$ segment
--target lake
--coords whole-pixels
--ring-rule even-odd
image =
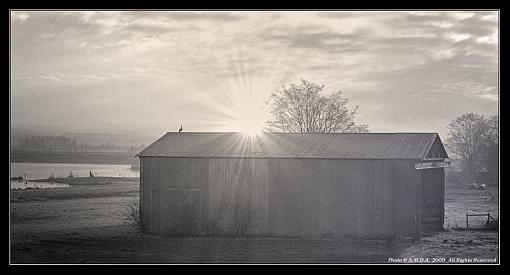
[[[76,177],[88,177],[91,170],[94,176],[108,177],[139,177],[139,170],[132,170],[130,165],[97,164],[87,164],[65,163],[11,163],[11,177],[16,177],[20,176],[27,180],[36,179],[46,179],[52,175],[55,177],[66,177],[71,174]]]

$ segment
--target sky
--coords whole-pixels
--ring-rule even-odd
[[[121,133],[157,137],[168,131],[176,131],[182,126],[184,131],[247,131],[261,128],[269,117],[266,102],[273,91],[303,79],[325,85],[324,92],[329,93],[339,90],[349,99],[349,108],[359,107],[356,122],[369,125],[370,132],[438,132],[444,141],[448,122],[463,113],[473,112],[489,116],[498,114],[498,11],[288,11],[208,11],[194,12],[172,11],[11,11],[11,127],[46,129],[64,132]]]

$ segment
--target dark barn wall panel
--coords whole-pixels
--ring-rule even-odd
[[[284,187],[283,191],[284,197],[284,206],[283,210],[284,214],[284,231],[286,235],[298,237],[302,234],[303,222],[302,218],[303,210],[302,198],[305,194],[302,190],[303,180],[302,171],[303,173],[302,160],[296,159],[284,160]]]
[[[389,168],[389,162],[380,160],[376,160],[374,164],[375,165],[374,174],[374,202],[375,206],[374,221],[374,235],[382,237],[389,237],[391,234],[391,203],[392,199],[390,189],[391,191],[391,184]]]
[[[356,237],[360,237],[362,232],[362,221],[364,210],[362,205],[366,199],[362,194],[364,181],[361,174],[367,172],[366,170],[360,171],[362,161],[356,161],[358,160],[352,162],[354,167],[352,171],[355,177],[352,185],[354,190],[353,197],[355,198],[353,206],[349,207],[349,209],[352,209],[354,214],[355,227],[355,231]]]
[[[420,170],[413,169],[415,162],[408,162],[409,171],[413,184],[412,183],[413,190],[412,197],[409,198],[408,203],[412,208],[414,217],[413,224],[413,228],[411,234],[411,236],[415,238],[419,238],[421,234],[422,230],[421,225],[422,224],[421,219],[421,207],[422,179],[422,175]]]
[[[266,159],[246,159],[244,163],[243,176],[244,198],[248,201],[251,210],[250,215],[250,225],[246,233],[262,235],[269,233],[268,228],[268,182],[268,167]]]
[[[211,231],[219,230],[224,222],[223,216],[220,209],[220,201],[226,201],[225,186],[226,179],[225,178],[225,166],[223,162],[219,159],[210,159],[209,179],[209,183],[208,187],[209,191],[209,227]]]
[[[161,214],[160,211],[161,190],[160,186],[163,185],[159,176],[160,168],[162,162],[157,159],[152,159],[151,168],[152,187],[151,189],[152,193],[151,214],[151,231],[161,232],[160,223]]]
[[[374,190],[376,182],[374,175],[375,173],[374,160],[364,160],[360,162],[361,166],[359,170],[361,180],[359,185],[360,189],[360,196],[361,212],[360,217],[361,223],[361,229],[359,233],[359,237],[370,237],[374,236],[375,220],[375,204],[374,197],[375,195]],[[364,173],[361,171],[365,171]]]
[[[352,163],[335,160],[321,160],[321,167],[320,184],[319,188],[320,192],[320,202],[319,206],[320,216],[320,235],[329,235],[333,236],[354,235],[356,226],[355,223],[355,210],[353,206],[354,200],[354,185],[348,183],[356,177],[348,172]]]
[[[236,203],[237,207],[241,207],[244,213],[245,217],[243,217],[244,221],[244,225],[239,228],[241,232],[246,234],[253,233],[253,227],[255,226],[257,213],[257,206],[255,198],[256,194],[255,193],[256,188],[255,183],[253,179],[253,174],[252,159],[239,159],[240,165],[240,171],[241,175],[240,182],[237,192],[235,192],[236,199]]]
[[[439,230],[443,228],[444,218],[444,201],[445,183],[444,168],[434,168],[432,169],[425,169],[421,170],[422,178],[422,193],[421,197],[422,223],[423,230]]]
[[[438,210],[440,219],[438,223],[438,227],[439,229],[443,229],[445,216],[445,207],[444,209],[445,203],[445,173],[444,168],[441,168],[439,172],[439,179],[438,179],[440,187],[439,190],[439,194],[437,194],[439,201]]]
[[[335,235],[338,222],[337,219],[338,214],[341,214],[341,208],[337,207],[341,199],[335,197],[338,195],[336,178],[337,166],[335,162],[325,160],[321,160],[320,164],[321,168],[319,189],[319,235]],[[340,213],[337,213],[337,208]]]
[[[268,231],[273,234],[277,235],[281,235],[283,232],[282,228],[283,218],[283,199],[284,201],[283,192],[283,165],[282,160],[276,159],[268,159],[268,173],[269,205],[269,226]]]
[[[151,204],[151,187],[150,172],[150,165],[151,159],[143,157],[140,159],[140,216],[144,232],[145,231],[150,231]]]
[[[337,220],[337,228],[344,228],[339,233],[341,237],[344,236],[349,238],[353,237],[357,237],[358,219],[358,209],[355,207],[358,201],[357,194],[357,174],[354,172],[357,167],[356,161],[347,161],[337,160],[336,162],[340,165],[339,170],[342,171],[340,177],[337,177],[341,180],[336,184],[340,184],[339,194],[336,194],[339,198],[341,213],[340,217]]]
[[[335,160],[334,162],[330,161],[333,165],[333,171],[330,171],[331,167],[326,162],[322,162],[329,167],[326,171],[326,180],[322,182],[328,185],[332,183],[334,188],[330,198],[333,202],[333,209],[327,210],[332,212],[332,214],[336,213],[334,220],[334,234],[339,237],[354,237],[356,234],[356,218],[357,212],[354,208],[355,199],[354,194],[355,192],[354,185],[350,183],[356,180],[356,176],[348,171],[354,167],[354,162]]]
[[[357,185],[356,183],[357,191],[356,195],[357,201],[356,213],[357,217],[357,237],[365,237],[369,234],[368,229],[371,216],[370,197],[369,191],[374,182],[372,174],[373,170],[371,166],[371,161],[367,160],[355,161],[358,165],[356,170],[357,178]]]
[[[303,205],[303,221],[302,236],[309,236],[320,235],[319,220],[320,222],[320,196],[321,160],[306,160],[303,164]]]
[[[205,159],[196,159],[194,163],[194,185],[196,189],[200,190],[199,195],[199,228],[200,232],[205,233],[207,232],[209,219],[209,171],[210,167],[209,164],[209,160]]]
[[[173,216],[169,214],[173,207],[172,203],[174,202],[176,194],[170,190],[175,187],[175,176],[172,170],[175,168],[172,162],[174,159],[165,158],[164,159],[160,159],[157,161],[161,164],[160,168],[162,171],[160,172],[161,176],[161,183],[162,187],[161,194],[163,195],[161,198],[160,204],[162,204],[162,213],[161,217],[162,229],[164,231],[168,231],[175,222]]]
[[[392,229],[395,234],[410,237],[419,237],[421,230],[420,208],[421,186],[421,175],[419,171],[414,169],[414,165],[417,161],[409,160],[395,160],[391,169],[392,186],[391,190],[392,194]]]
[[[140,188],[142,193],[140,194],[141,198],[141,206],[143,229],[147,231],[151,231],[151,215],[152,211],[151,207],[152,203],[152,192],[151,187],[152,189],[151,168],[151,158],[143,157],[145,158],[141,158],[141,169],[143,166],[143,171],[141,170],[141,179]]]

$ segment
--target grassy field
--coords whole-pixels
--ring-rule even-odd
[[[494,216],[498,217],[497,188],[482,190],[474,190],[467,187],[447,188],[445,205],[446,211],[445,231],[424,236],[419,242],[401,241],[350,241],[318,239],[270,238],[173,238],[155,235],[141,235],[133,224],[125,219],[128,204],[139,195],[139,184],[137,178],[76,178],[60,180],[72,186],[64,189],[11,190],[10,250],[12,263],[387,263],[389,258],[432,257],[466,257],[493,258],[498,256],[498,231],[462,230],[455,228],[463,225],[466,213],[490,213]]]

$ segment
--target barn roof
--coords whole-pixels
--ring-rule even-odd
[[[281,158],[321,158],[360,159],[414,159],[449,158],[437,133],[333,133],[329,134],[319,133],[265,133],[250,137],[241,133],[211,132],[186,132],[182,133],[168,132],[137,155],[141,157],[228,157]]]

